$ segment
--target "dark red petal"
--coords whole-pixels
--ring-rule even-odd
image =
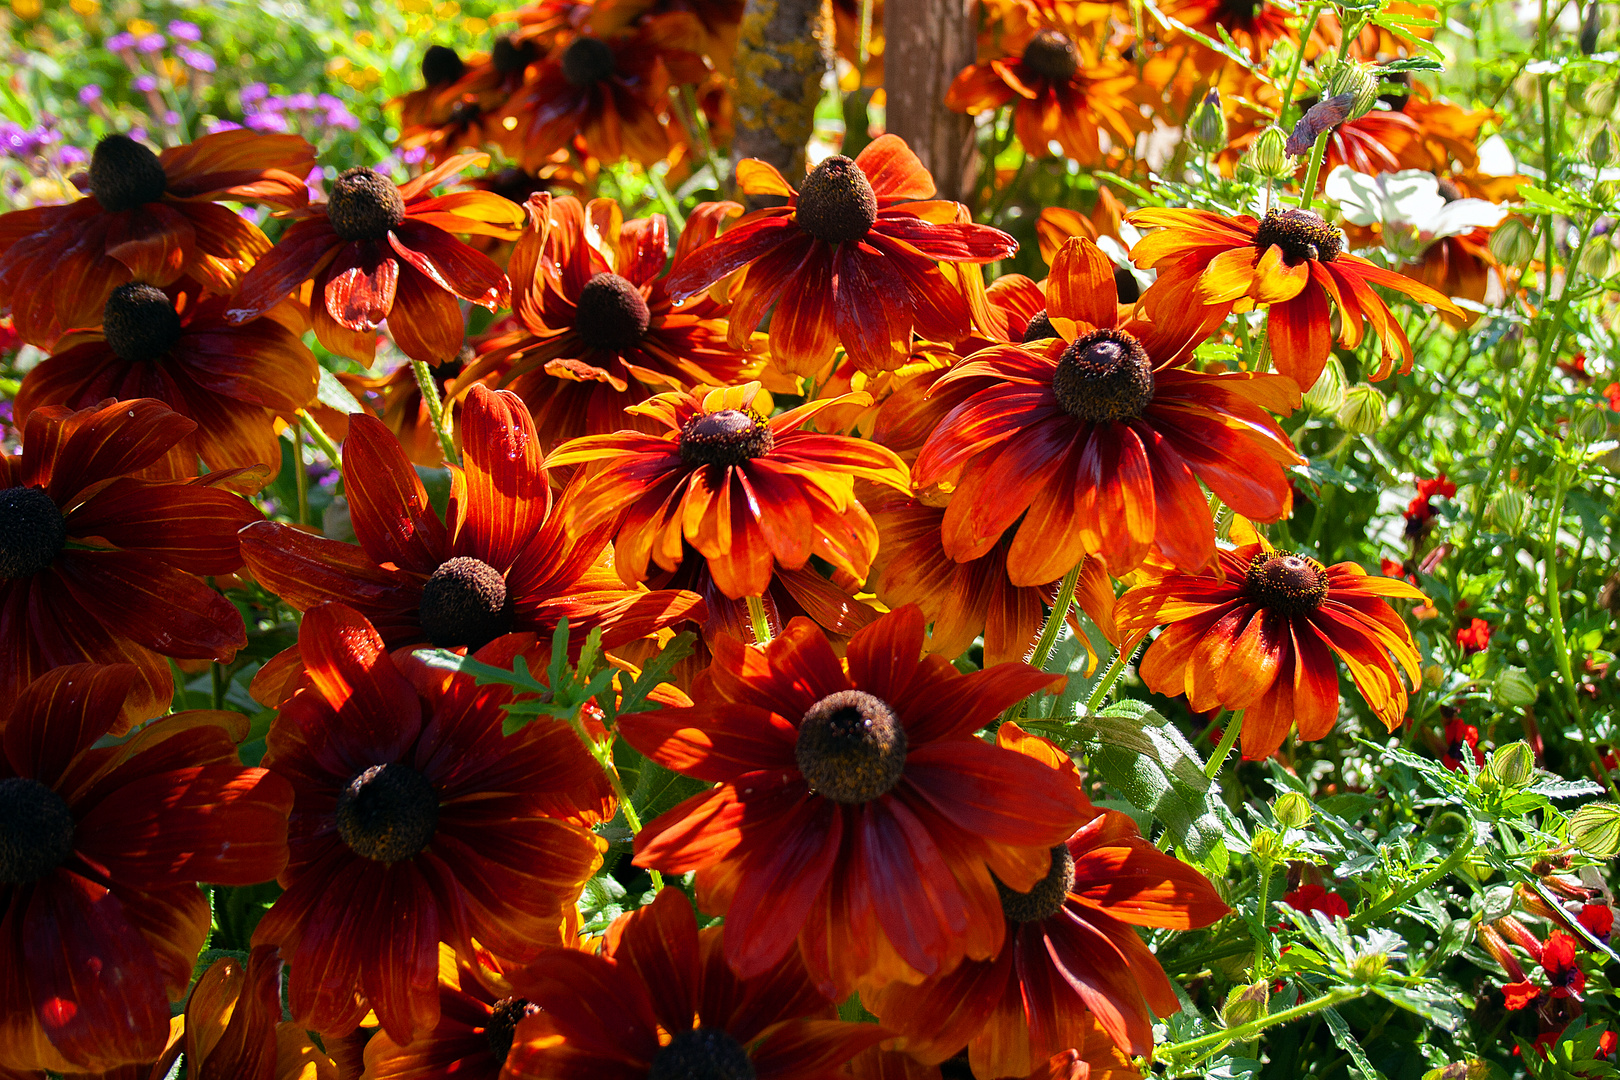
[[[380,421],[366,414],[351,417],[349,436],[344,445],[344,477],[354,530],[361,546],[377,564],[392,563],[400,568],[429,576],[447,558],[445,529],[430,504],[422,482],[391,431]]]
[[[551,505],[551,492],[533,419],[520,397],[508,391],[491,391],[481,385],[473,386],[462,412],[462,436],[466,485],[466,516],[452,541],[455,554],[476,557],[503,572],[512,566],[522,548],[544,524]]]

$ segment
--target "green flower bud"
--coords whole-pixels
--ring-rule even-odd
[[[1614,252],[1612,237],[1608,234],[1591,237],[1582,253],[1578,265],[1580,272],[1594,278],[1604,278],[1608,276]]]
[[[1518,536],[1523,532],[1528,508],[1528,500],[1523,490],[1511,485],[1505,485],[1490,497],[1486,510],[1487,521],[1497,530],[1509,536]]]
[[[1589,114],[1597,116],[1611,116],[1614,112],[1617,99],[1620,94],[1620,81],[1606,80],[1593,85],[1582,98]]]
[[[1350,975],[1358,981],[1367,982],[1376,980],[1383,974],[1388,965],[1388,955],[1383,952],[1377,952],[1356,957],[1350,964]]]
[[[1384,394],[1370,385],[1361,384],[1348,388],[1343,404],[1336,413],[1336,421],[1342,429],[1352,434],[1370,436],[1382,429],[1387,419],[1387,404]]]
[[[1613,159],[1612,137],[1609,128],[1606,124],[1601,126],[1588,145],[1587,152],[1588,159],[1594,167],[1601,169],[1610,163]]]
[[[1304,395],[1304,403],[1309,410],[1319,415],[1334,415],[1343,404],[1346,394],[1347,379],[1342,365],[1337,357],[1329,356],[1316,382]]]
[[[1273,815],[1276,821],[1285,828],[1292,829],[1303,828],[1311,819],[1315,811],[1307,797],[1297,792],[1287,792],[1273,803]]]
[[[1527,786],[1534,777],[1536,770],[1533,750],[1526,741],[1520,740],[1495,749],[1492,753],[1486,769],[1502,787],[1511,791]]]
[[[1520,218],[1509,216],[1492,232],[1488,246],[1491,255],[1500,262],[1510,266],[1521,266],[1534,256],[1535,238],[1529,227]]]
[[[1524,708],[1534,703],[1538,696],[1538,691],[1535,683],[1524,670],[1516,667],[1505,667],[1495,678],[1491,687],[1491,695],[1493,703],[1502,708]]]
[[[1567,834],[1569,842],[1584,853],[1593,857],[1610,858],[1620,852],[1620,806],[1610,803],[1598,803],[1585,806],[1576,811],[1569,821]]]
[[[1378,99],[1379,82],[1368,67],[1357,61],[1347,59],[1334,65],[1327,74],[1326,81],[1328,88],[1326,96],[1332,97],[1347,93],[1352,99],[1346,120],[1355,120],[1369,113]]]
[[[1228,1028],[1238,1027],[1256,1020],[1265,1014],[1269,999],[1269,983],[1262,981],[1250,985],[1234,987],[1222,1008],[1221,1014],[1224,1025]]]
[[[1187,126],[1187,136],[1196,148],[1209,153],[1218,152],[1226,147],[1228,137],[1227,126],[1218,89],[1211,89],[1194,112]]]
[[[1278,836],[1274,830],[1263,828],[1256,831],[1251,841],[1250,848],[1251,855],[1258,863],[1267,864],[1276,862],[1282,847]]]
[[[1568,424],[1565,440],[1568,445],[1577,448],[1585,447],[1608,436],[1608,408],[1588,405],[1576,409]]]
[[[1583,55],[1590,56],[1596,52],[1602,28],[1601,5],[1595,0],[1589,1],[1578,39],[1578,47]]]
[[[1277,127],[1272,126],[1261,132],[1240,162],[1240,166],[1262,180],[1282,180],[1291,177],[1298,170],[1299,158],[1286,153],[1287,134]]]

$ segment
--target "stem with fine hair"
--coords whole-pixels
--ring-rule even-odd
[[[1057,636],[1072,606],[1079,575],[1085,563],[1085,556],[1065,575],[1029,662],[1038,670],[1043,670],[1055,645]],[[1021,715],[1027,699],[1023,699],[1009,707],[1004,715],[1005,721],[1015,721]]]
[[[1226,1045],[1250,1041],[1268,1028],[1281,1025],[1364,996],[1368,991],[1362,988],[1340,987],[1312,1000],[1268,1015],[1247,1023],[1218,1031],[1183,1042],[1164,1045],[1157,1048],[1155,1055],[1166,1058],[1183,1053],[1208,1049],[1208,1053],[1201,1053],[1192,1064],[1205,1059]]]
[[[623,785],[622,780],[613,761],[612,748],[616,738],[611,732],[605,742],[597,742],[585,729],[580,713],[577,709],[567,720],[582,744],[597,762],[609,781],[632,836],[640,832],[642,825],[639,815]],[[648,870],[655,892],[662,890],[664,883],[661,873],[656,870]]]
[[[1134,647],[1127,649],[1122,647],[1117,651],[1110,665],[1099,679],[1090,696],[1085,707],[1087,714],[1095,713],[1120,676],[1134,651]]]
[[[1313,144],[1310,158],[1300,197],[1300,209],[1308,210],[1314,198],[1319,172],[1324,158],[1327,141],[1332,129],[1322,133]]]
[[[1237,741],[1242,726],[1243,710],[1240,709],[1232,713],[1228,720],[1221,739],[1205,766],[1205,776],[1212,780],[1219,774],[1226,758]]]
[[[446,464],[459,464],[450,428],[450,413],[443,403],[433,376],[427,364],[413,358],[411,364],[420,393],[428,409],[430,420],[439,440]]]
[[[746,598],[753,631],[756,642],[762,645],[772,640],[772,636],[767,615],[765,611],[761,596],[750,596]]]
[[[1306,46],[1315,30],[1323,5],[1318,2],[1309,7],[1299,40],[1299,46],[1294,56],[1282,87],[1282,99],[1277,116],[1277,122],[1279,126],[1286,124],[1287,114],[1293,103],[1294,87],[1297,80]]]

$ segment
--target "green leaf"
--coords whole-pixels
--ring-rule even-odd
[[[352,415],[367,411],[364,407],[332,372],[323,368],[320,371],[316,395],[319,403],[346,415]]]
[[[622,692],[616,704],[611,695],[599,701],[605,715],[612,719],[625,714],[648,711],[647,701],[650,694],[657,686],[669,680],[669,674],[679,662],[691,655],[695,648],[696,634],[690,631],[682,631],[645,664],[636,680]]]
[[[1374,74],[1381,76],[1398,73],[1419,71],[1434,72],[1443,70],[1443,65],[1436,60],[1428,57],[1413,57],[1393,61],[1380,65]]]
[[[1332,1007],[1323,1010],[1322,1015],[1337,1045],[1349,1055],[1356,1066],[1368,1080],[1385,1080],[1384,1076],[1367,1058],[1358,1039],[1338,1010]]]
[[[1456,1031],[1467,1017],[1467,1010],[1457,999],[1456,992],[1426,985],[1420,986],[1397,986],[1381,983],[1368,987],[1371,991],[1393,1004],[1412,1012],[1433,1024],[1449,1032]]]
[[[1570,819],[1567,833],[1570,843],[1588,855],[1600,858],[1611,858],[1620,852],[1620,806],[1610,803],[1599,803],[1581,807]]]

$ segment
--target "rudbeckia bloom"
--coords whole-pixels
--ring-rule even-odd
[[[22,419],[39,406],[90,407],[105,399],[154,398],[197,423],[197,431],[174,449],[183,469],[194,472],[198,455],[212,472],[264,464],[273,477],[281,466],[281,444],[274,427],[276,417],[290,418],[314,400],[319,370],[313,354],[303,345],[298,327],[302,314],[280,311],[238,327],[224,319],[228,298],[171,297],[154,285],[133,282],[115,287],[102,312],[99,331],[70,335],[60,341],[58,351],[29,371],[16,398],[16,415]]]
[[[524,85],[513,94],[500,118],[513,120],[501,148],[528,172],[537,172],[558,150],[571,149],[604,165],[628,159],[647,167],[666,157],[672,144],[662,105],[670,80],[658,43],[646,33],[634,33],[609,39],[582,32],[529,68]]]
[[[1276,751],[1296,720],[1301,740],[1320,740],[1332,729],[1339,713],[1339,682],[1334,656],[1342,660],[1373,713],[1392,731],[1404,720],[1408,695],[1398,670],[1403,668],[1414,688],[1419,680],[1419,658],[1409,630],[1384,598],[1423,599],[1423,594],[1402,580],[1367,575],[1357,564],[1345,562],[1326,567],[1307,556],[1277,552],[1256,541],[1218,552],[1216,565],[1201,574],[1166,572],[1124,594],[1116,606],[1117,625],[1129,641],[1137,641],[1155,626],[1166,626],[1139,663],[1140,675],[1151,691],[1172,695],[1185,693],[1193,711],[1243,710],[1241,744],[1245,759],[1262,760]]]
[[[133,279],[164,287],[185,276],[214,293],[231,293],[248,267],[272,248],[269,239],[255,226],[218,201],[259,202],[294,211],[305,207],[309,193],[304,181],[314,164],[314,149],[300,136],[233,130],[207,135],[190,144],[155,153],[126,135],[109,135],[96,146],[89,167],[90,195],[66,205],[33,207],[0,216],[0,314],[12,313],[18,333],[30,343],[47,349],[68,329],[94,326],[112,289]]]
[[[835,1007],[817,991],[798,956],[789,953],[751,978],[738,978],[724,961],[722,937],[734,931],[717,927],[699,931],[688,899],[677,889],[665,889],[652,904],[618,918],[605,935],[600,956],[573,949],[551,949],[512,978],[515,986],[536,1011],[519,1022],[505,1073],[516,1080],[538,1080],[562,1076],[591,1076],[609,1080],[645,1080],[668,1077],[773,1080],[830,1080],[843,1074],[847,1060],[891,1034],[876,1025],[838,1022]]]
[[[864,393],[816,400],[766,420],[750,409],[760,386],[757,382],[705,392],[670,392],[632,408],[665,428],[659,435],[628,431],[576,439],[556,449],[547,459],[548,467],[597,462],[567,512],[569,537],[583,536],[604,522],[615,521],[615,562],[627,585],[646,580],[650,561],[671,572],[682,563],[683,540],[705,557],[717,588],[733,599],[763,594],[771,581],[773,560],[792,570],[804,567],[813,553],[858,580],[865,578],[878,545],[876,528],[853,492],[856,477],[906,490],[907,468],[890,450],[862,440],[800,430],[820,410],[846,401],[869,401]]]
[[[7,1069],[79,1073],[157,1059],[168,1043],[171,1002],[184,994],[210,927],[210,908],[197,882],[244,886],[269,880],[285,866],[291,790],[284,779],[239,763],[236,745],[247,732],[247,717],[225,712],[178,713],[155,721],[121,744],[96,747],[134,707],[139,674],[131,665],[74,665],[54,669],[28,686],[0,715],[0,960],[7,984],[0,998],[0,1028]]]
[[[500,956],[527,961],[553,937],[586,880],[600,867],[607,845],[588,828],[613,816],[613,798],[605,775],[565,723],[540,717],[510,737],[501,734],[506,688],[477,687],[471,677],[432,670],[409,656],[388,654],[378,633],[353,608],[329,603],[305,613],[298,638],[308,676],[304,689],[283,705],[268,734],[264,766],[291,781],[295,795],[289,826],[290,861],[278,880],[285,891],[258,925],[252,943],[278,946],[290,965],[289,1002],[295,1021],[318,1032],[345,1036],[372,1009],[391,1038],[402,1044],[432,1030],[439,1021],[438,944],[443,940],[463,955],[478,955],[474,942]],[[530,637],[509,638],[477,654],[485,661],[508,667]]]
[[[1263,60],[1278,40],[1296,41],[1299,31],[1289,24],[1299,16],[1295,11],[1261,0],[1178,0],[1163,7],[1165,14],[1212,39],[1221,40],[1223,31],[1241,48],[1245,50],[1257,61]],[[1338,46],[1341,36],[1337,21],[1331,14],[1322,13],[1306,46],[1307,59]],[[1228,61],[1200,44],[1191,42],[1197,56],[1206,60],[1197,66],[1204,69],[1224,66]],[[1173,31],[1171,41],[1178,40]]]
[[[1098,1023],[1117,1048],[1130,1056],[1150,1056],[1153,1047],[1152,1020],[1180,1011],[1178,998],[1158,961],[1132,927],[1143,926],[1184,930],[1211,925],[1230,911],[1212,885],[1196,869],[1158,850],[1124,813],[1092,809],[1087,803],[1088,821],[1064,842],[1052,848],[1051,870],[1029,890],[1018,890],[996,882],[1007,929],[1004,946],[990,959],[966,961],[953,971],[915,986],[892,982],[867,1003],[884,1024],[905,1037],[904,1049],[924,1062],[944,1061],[966,1042],[973,1074],[982,1077],[1023,1077],[1064,1048],[1083,1046]],[[1079,785],[1071,760],[1053,745],[1007,724],[998,733],[998,745],[1027,755]]]
[[[1152,123],[1139,107],[1150,102],[1136,66],[1121,59],[1100,57],[1091,41],[1092,29],[1082,24],[1078,6],[1056,5],[1018,10],[1037,15],[1006,34],[1001,45],[1010,55],[969,66],[958,74],[946,94],[946,107],[975,116],[1013,104],[1014,131],[1026,152],[1036,157],[1050,157],[1049,144],[1056,142],[1064,155],[1087,167],[1101,164],[1104,156],[1099,134],[1106,132],[1114,149],[1132,150],[1138,134],[1152,129]]]
[[[515,240],[523,209],[498,195],[483,191],[457,191],[433,197],[432,189],[466,167],[488,161],[487,154],[460,154],[400,186],[366,166],[348,169],[332,182],[327,202],[311,207],[306,218],[288,228],[269,254],[245,276],[228,312],[229,320],[240,324],[265,313],[306,281],[315,280],[310,313],[317,338],[329,351],[369,363],[375,354],[377,328],[386,318],[395,342],[408,357],[434,364],[453,358],[461,348],[465,328],[458,298],[494,310],[509,303],[510,289],[504,272],[484,255],[452,237],[451,232]]]
[[[727,343],[726,305],[707,295],[677,308],[671,302],[664,275],[669,237],[663,214],[625,223],[617,202],[597,198],[585,206],[571,196],[554,200],[542,193],[529,200],[530,221],[508,267],[514,290],[514,312],[526,331],[489,352],[471,375],[507,366],[503,384],[518,393],[530,407],[543,443],[553,446],[573,438],[623,430],[633,419],[624,410],[660,392],[700,385],[727,385],[736,379],[748,357]],[[712,203],[699,207],[688,220],[680,238],[675,265],[716,232],[724,218],[740,209],[733,203]]]
[[[431,46],[423,58],[422,71],[426,88],[413,93],[422,96],[413,101],[406,95],[398,144],[402,150],[422,149],[428,162],[435,164],[458,150],[477,152],[486,145],[499,143],[507,134],[497,114],[523,82],[527,67],[540,57],[540,50],[532,40],[515,41],[512,37],[499,37],[488,55],[476,55],[464,63],[456,53],[442,46]]]
[[[1005,536],[980,558],[958,563],[945,554],[940,534],[945,511],[913,499],[875,502],[870,510],[883,538],[869,588],[890,608],[915,602],[932,623],[927,650],[952,659],[962,654],[982,635],[984,666],[1025,659],[1035,644],[1044,622],[1046,608],[1056,601],[1058,581],[1035,586],[1014,586],[1007,574],[1007,554],[1012,538]],[[1113,587],[1101,559],[1086,559],[1075,594],[1089,617],[1112,638]]]
[[[965,210],[951,201],[933,201],[935,182],[901,138],[888,133],[867,145],[854,160],[835,154],[814,167],[796,192],[771,165],[753,158],[740,162],[737,180],[745,194],[786,198],[786,206],[756,210],[689,256],[667,281],[670,296],[679,303],[746,267],[730,317],[730,343],[739,349],[773,304],[769,346],[776,363],[795,375],[815,374],[840,342],[862,371],[875,372],[901,367],[909,352],[913,329],[930,340],[956,341],[970,330],[970,306],[963,287],[942,274],[938,262],[985,263],[1008,257],[1017,250],[1016,240],[999,230],[961,220]]]
[[[1273,521],[1289,513],[1292,488],[1284,467],[1302,462],[1270,413],[1288,413],[1301,399],[1295,384],[1279,375],[1205,373],[1173,363],[1206,332],[1198,310],[1183,311],[1181,324],[1122,321],[1110,261],[1090,240],[1073,237],[1059,252],[1047,282],[1047,329],[1025,334],[1030,344],[996,346],[971,356],[935,383],[933,393],[949,392],[968,379],[974,391],[933,432],[915,463],[914,482],[920,487],[947,480],[957,483],[943,519],[944,552],[959,562],[983,557],[1018,523],[1006,556],[1009,580],[1019,586],[1042,585],[1065,575],[1087,552],[1102,555],[1114,575],[1136,568],[1154,543],[1178,566],[1197,570],[1214,555],[1214,527],[1200,481],[1243,515]]]
[[[80,662],[131,663],[140,670],[132,719],[144,719],[164,710],[174,694],[168,658],[228,661],[247,643],[244,625],[235,606],[201,582],[197,575],[226,575],[243,565],[236,532],[261,515],[227,485],[257,486],[258,474],[220,473],[188,482],[150,478],[170,450],[193,433],[195,424],[154,400],[142,399],[73,412],[54,406],[34,410],[23,427],[22,455],[0,458],[0,708],[32,679],[53,667]]]
[[[453,468],[448,522],[442,522],[430,506],[424,486],[396,440],[378,419],[355,415],[344,447],[345,485],[358,546],[316,536],[286,524],[262,521],[243,531],[243,556],[259,582],[301,611],[329,601],[343,602],[363,614],[391,649],[415,644],[477,649],[508,632],[532,631],[548,638],[560,620],[567,617],[576,650],[591,629],[602,628],[606,647],[623,644],[689,617],[701,617],[701,600],[691,592],[627,590],[612,572],[598,565],[609,535],[604,527],[586,531],[574,543],[565,539],[563,513],[552,511],[550,488],[531,419],[515,394],[474,386],[464,411],[465,466]],[[297,672],[297,650],[289,650],[262,668],[253,688],[266,701],[277,701]]]
[[[1032,693],[1061,688],[1064,679],[1015,662],[964,675],[942,656],[922,656],[924,625],[920,610],[908,605],[854,634],[842,664],[821,630],[808,620],[795,620],[761,651],[724,637],[716,642],[714,662],[694,690],[695,707],[622,716],[618,731],[633,747],[665,767],[719,785],[687,800],[647,825],[637,837],[635,863],[678,875],[695,869],[699,908],[726,916],[725,953],[730,964],[744,979],[763,975],[797,947],[818,987],[839,1001],[853,990],[947,972],[963,959],[993,957],[1003,945],[1005,927],[995,881],[1027,890],[1049,873],[1050,853],[1085,817],[1073,779],[1016,752],[988,745],[973,734],[1007,707]]]
[[[1212,308],[1221,315],[1269,304],[1267,326],[1273,364],[1305,390],[1314,385],[1331,350],[1333,338],[1329,302],[1338,309],[1341,325],[1338,343],[1349,350],[1360,344],[1366,324],[1379,336],[1383,364],[1369,377],[1376,381],[1389,375],[1397,348],[1402,359],[1402,374],[1409,370],[1414,355],[1401,325],[1370,285],[1382,285],[1449,314],[1462,314],[1448,298],[1420,283],[1343,251],[1341,234],[1311,210],[1271,209],[1261,221],[1247,215],[1228,217],[1201,210],[1149,208],[1132,213],[1132,223],[1160,230],[1142,238],[1132,249],[1133,260],[1159,271],[1157,283],[1143,298],[1149,316],[1159,317],[1191,305]]]

